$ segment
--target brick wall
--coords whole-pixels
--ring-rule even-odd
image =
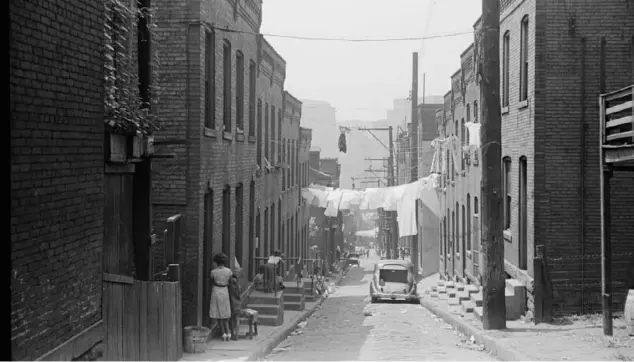
[[[556,301],[555,312],[560,313],[599,311],[601,303],[600,292],[600,191],[598,168],[598,98],[600,93],[619,89],[634,82],[632,43],[634,31],[634,5],[631,1],[611,0],[602,2],[599,9],[595,4],[574,1],[567,7],[561,3],[538,0],[535,52],[543,55],[535,58],[535,68],[546,71],[535,72],[535,102],[538,108],[534,114],[536,148],[537,155],[544,155],[546,168],[535,168],[535,181],[543,185],[534,198],[549,201],[539,204],[538,213],[552,218],[535,220],[535,240],[543,241],[551,257],[555,258],[551,272]],[[615,310],[622,310],[627,290],[624,279],[627,265],[632,262],[634,247],[631,236],[634,232],[634,173],[617,173],[612,182],[612,202],[613,300]],[[581,122],[586,123],[585,136],[585,166],[581,166]],[[604,78],[601,69],[601,37],[605,37]],[[581,38],[585,38],[585,53],[581,49]],[[581,224],[583,217],[585,235],[582,239]],[[581,179],[586,183],[581,191]],[[575,25],[572,33],[569,23]],[[584,195],[583,206],[580,196]]]
[[[11,21],[10,38],[11,188],[11,355],[13,360],[34,360],[68,340],[101,319],[101,279],[103,224],[103,146],[104,142],[103,109],[103,3],[96,1],[41,2],[27,0],[11,3],[9,8]]]
[[[259,63],[258,40],[256,35],[251,36],[221,31],[226,28],[258,33],[261,20],[261,6],[250,0],[237,3],[226,0],[213,2],[156,0],[157,43],[161,44],[161,105],[157,110],[166,123],[166,127],[156,137],[156,153],[174,157],[155,161],[153,170],[154,212],[155,227],[160,231],[166,217],[180,212],[185,217],[181,250],[183,267],[183,309],[184,325],[199,323],[203,320],[203,285],[210,260],[203,258],[203,252],[210,249],[212,254],[222,251],[229,255],[233,267],[237,244],[242,244],[242,258],[238,261],[243,268],[248,267],[250,227],[250,185],[256,173],[256,139],[250,135],[250,63]],[[230,128],[223,129],[225,112],[224,101],[224,44],[230,44]],[[242,54],[244,62],[243,128],[238,132],[237,105],[237,52]],[[239,200],[235,200],[237,185],[242,185],[242,239],[236,241],[236,212]],[[206,194],[211,194],[212,225],[205,225],[204,214]],[[230,213],[223,215],[223,188],[230,187]],[[230,249],[223,250],[223,222],[228,222]],[[205,78],[214,88],[206,105]],[[210,53],[211,74],[206,74],[207,48]],[[157,268],[164,267],[162,258],[157,258]],[[211,123],[206,122],[206,112],[210,113]],[[208,239],[204,240],[206,227],[209,232]],[[256,199],[260,190],[256,189]]]

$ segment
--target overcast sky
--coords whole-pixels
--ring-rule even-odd
[[[265,35],[267,39],[286,60],[287,67],[285,88],[297,97],[328,101],[337,111],[337,120],[363,120],[372,121],[384,118],[394,99],[407,97],[411,86],[412,62],[412,52],[419,52],[419,70],[421,74],[419,96],[422,96],[422,72],[426,72],[426,95],[444,95],[449,89],[451,76],[460,66],[460,55],[473,40],[472,27],[481,12],[481,0],[263,0],[263,16],[262,33],[305,37],[348,38],[387,38],[432,36],[469,31],[469,34],[419,41],[367,42],[315,41],[283,38]]]

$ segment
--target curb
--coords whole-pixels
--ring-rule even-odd
[[[468,337],[473,336],[478,344],[484,345],[485,350],[502,361],[531,361],[535,359],[530,357],[508,346],[502,341],[487,334],[483,331],[473,326],[466,321],[456,316],[451,313],[436,306],[431,303],[425,297],[421,299],[421,305],[453,327],[458,331]]]
[[[295,329],[299,323],[310,317],[323,303],[328,298],[321,296],[314,306],[309,309],[305,310],[300,314],[293,318],[293,320],[289,323],[287,327],[276,330],[273,334],[257,344],[256,350],[250,353],[246,360],[247,361],[257,361],[262,359],[289,336]],[[345,268],[335,281],[335,285],[339,285],[348,272],[349,268]]]

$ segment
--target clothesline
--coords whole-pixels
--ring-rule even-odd
[[[440,204],[438,194],[440,187],[440,175],[433,174],[412,183],[397,186],[378,188],[368,188],[364,190],[359,190],[324,188],[311,187],[302,189],[302,197],[307,200],[308,205],[325,208],[324,216],[337,217],[339,210],[369,210],[382,209],[386,211],[397,211],[397,221],[399,225],[399,236],[417,235],[416,218],[416,201],[420,199],[434,214],[440,217]]]

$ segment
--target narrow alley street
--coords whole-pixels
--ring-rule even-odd
[[[321,308],[315,312],[301,332],[290,336],[267,356],[266,360],[284,361],[299,360],[476,360],[491,360],[491,356],[479,350],[477,345],[469,344],[466,337],[462,337],[420,305],[383,302],[375,304],[370,303],[369,291],[372,269],[379,258],[375,255],[361,261],[361,267],[352,267],[338,290],[325,301]]]

